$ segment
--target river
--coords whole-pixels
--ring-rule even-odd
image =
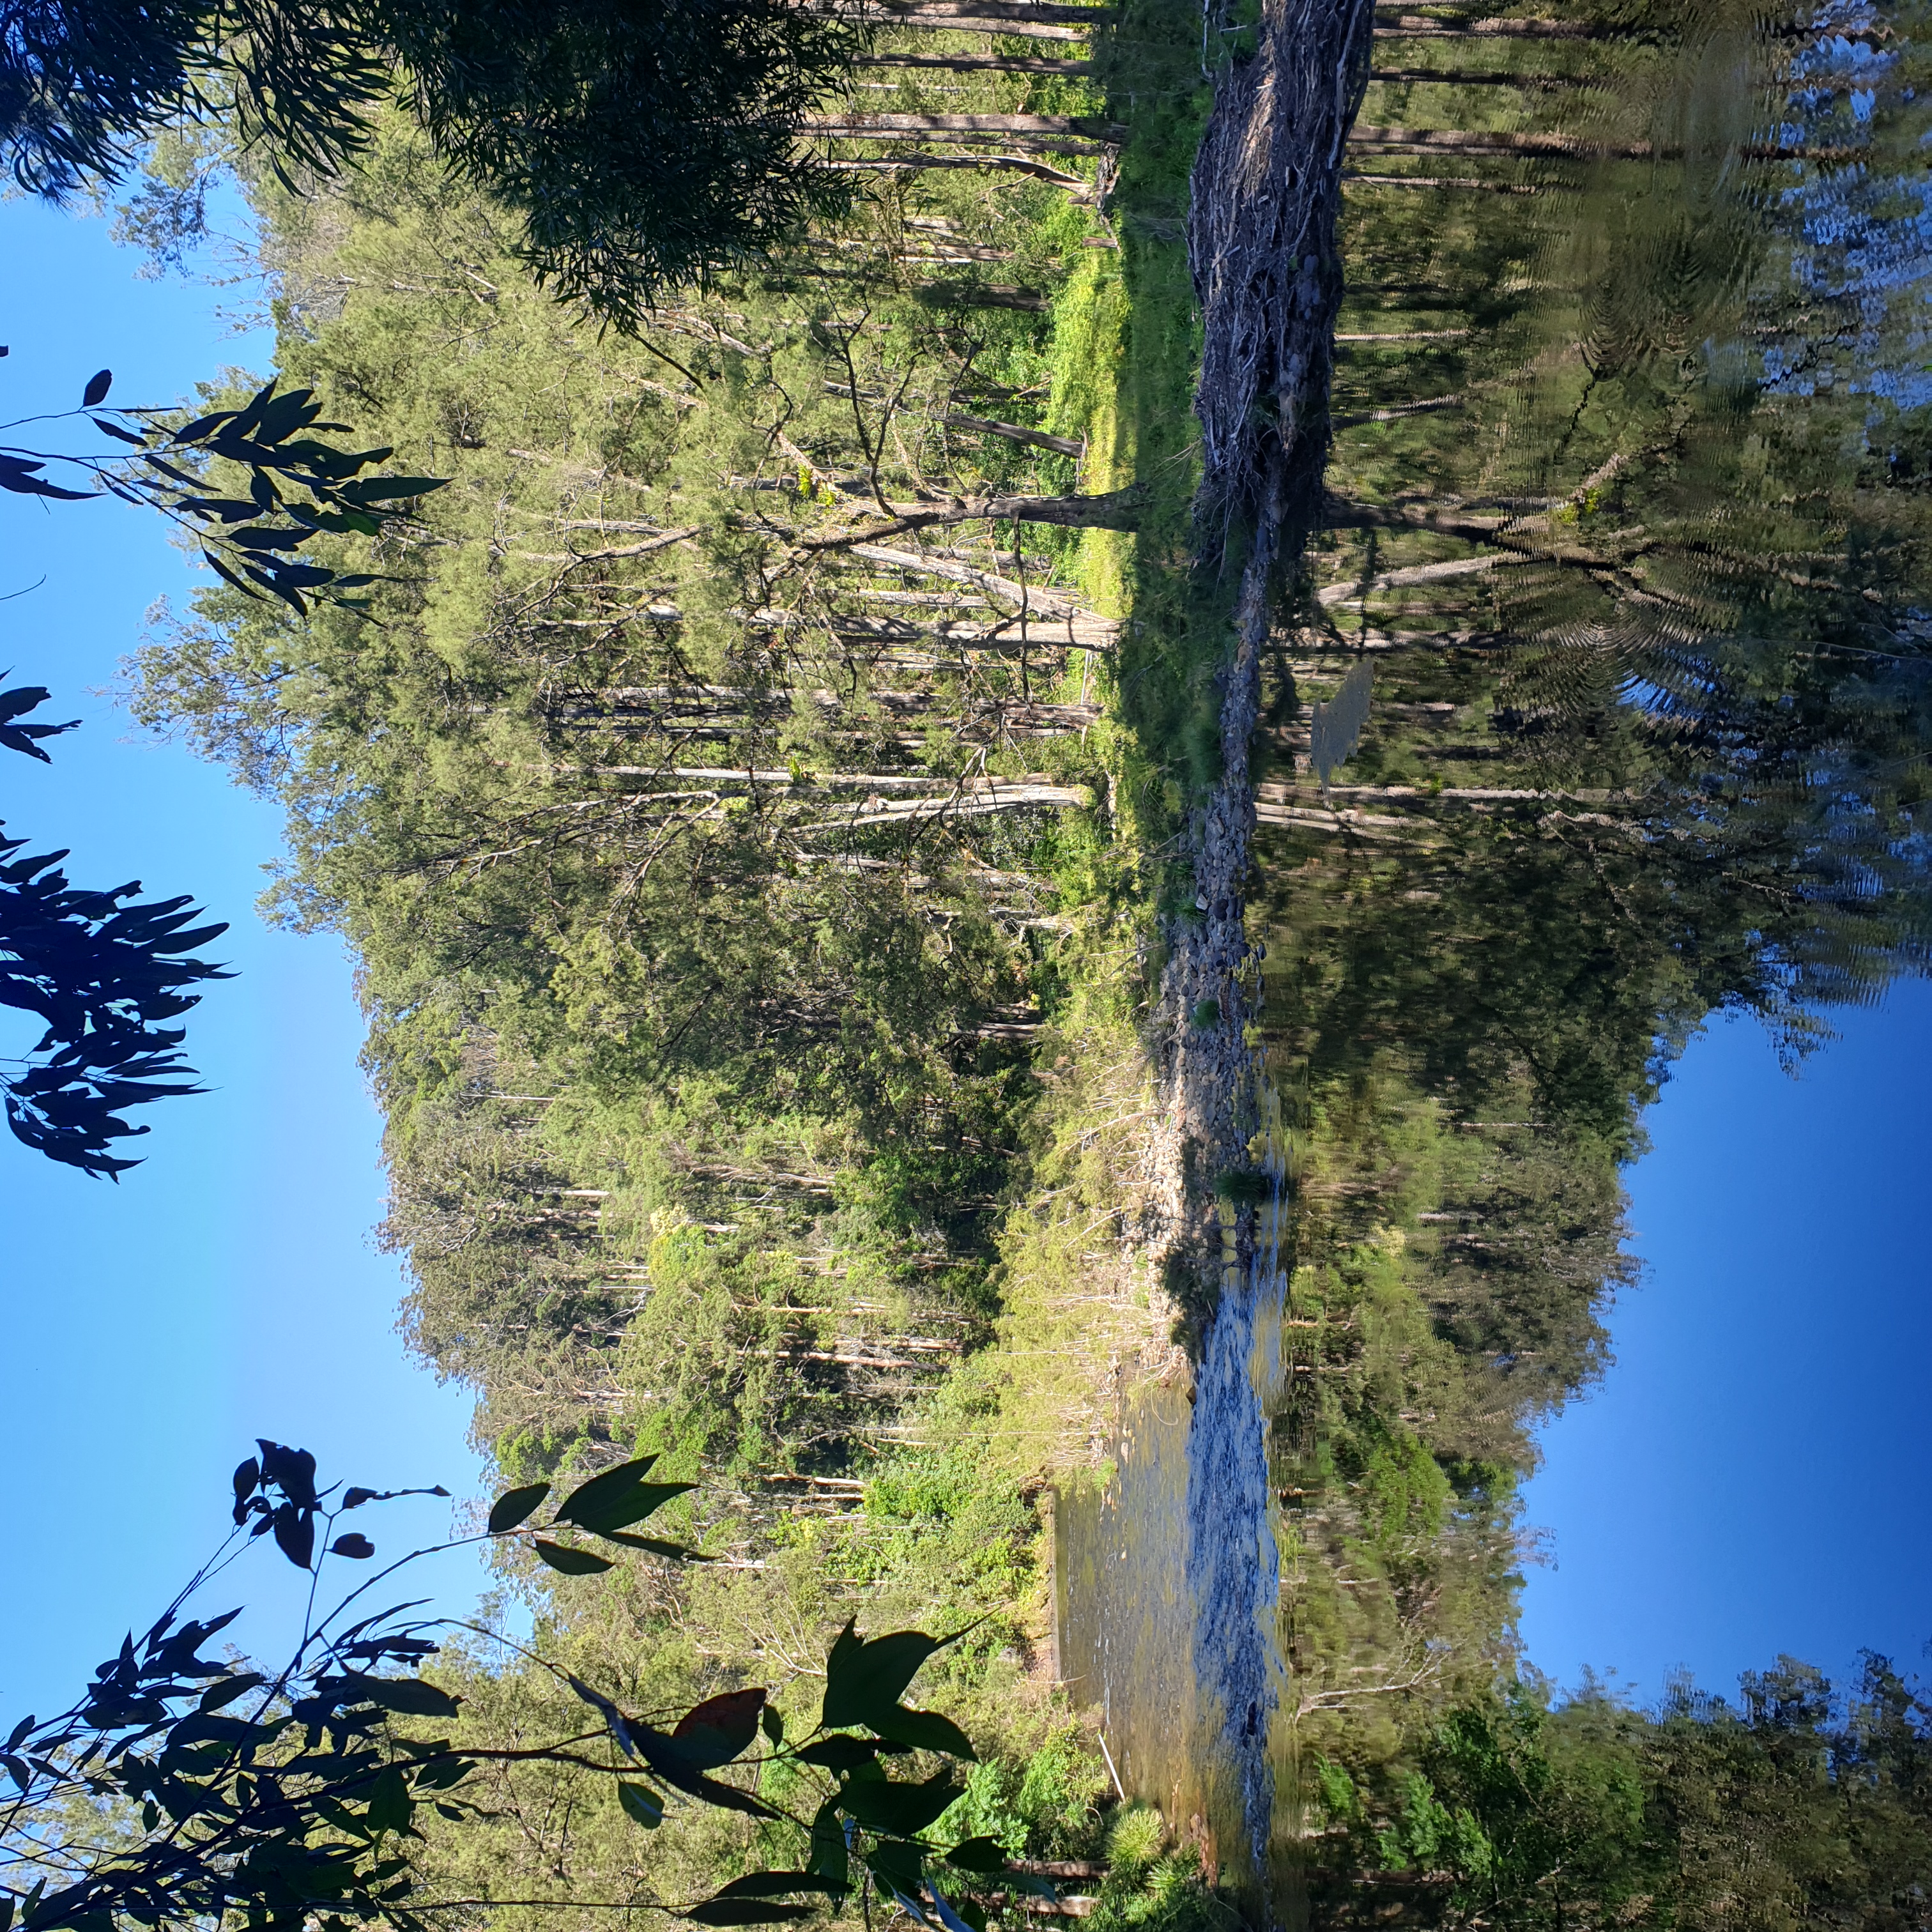
[[[1906,16],[1859,7],[1591,9],[1564,4],[1484,20],[1446,7],[1378,15],[1374,71],[1344,166],[1340,310],[1325,510],[1302,581],[1270,624],[1253,757],[1258,821],[1246,936],[1265,950],[1256,1078],[1264,1126],[1250,1152],[1272,1185],[1250,1262],[1232,1250],[1191,1387],[1129,1397],[1103,1480],[1064,1487],[1055,1514],[1060,1673],[1099,1718],[1119,1779],[1193,1836],[1255,1923],[1334,1920],[1320,1778],[1395,1761],[1406,1726],[1515,1670],[1526,1520],[1519,1492],[1542,1424],[1602,1375],[1612,1301],[1635,1278],[1622,1183],[1671,1060],[1712,1014],[1749,1013],[1796,1061],[1841,1010],[1924,968],[1928,931],[1924,761],[1932,726],[1927,298],[1932,295],[1931,108]]]

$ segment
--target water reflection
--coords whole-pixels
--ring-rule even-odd
[[[1293,1747],[1277,1644],[1281,1563],[1262,1413],[1279,1405],[1284,1364],[1280,1333],[1288,1285],[1280,1266],[1287,1150],[1277,1106],[1267,1108],[1262,1154],[1276,1195],[1264,1209],[1254,1257],[1244,1269],[1228,1242],[1220,1304],[1188,1391],[1164,1385],[1130,1398],[1106,1481],[1064,1490],[1055,1510],[1056,1607],[1062,1677],[1076,1697],[1094,1706],[1122,1791],[1154,1802],[1204,1853],[1207,1868],[1257,1918],[1282,1917],[1300,1887],[1282,1810],[1294,1802],[1294,1782],[1280,1754]]]
[[[1932,184],[1916,15],[1843,4],[1798,14],[1723,4],[1522,9],[1516,22],[1432,8],[1388,19],[1352,154],[1328,529],[1277,634],[1251,930],[1266,943],[1265,1078],[1280,1110],[1278,1237],[1249,1279],[1228,1280],[1189,1408],[1165,1390],[1127,1414],[1111,1482],[1060,1506],[1064,1670],[1100,1708],[1124,1780],[1208,1836],[1256,1919],[1428,1922],[1472,1910],[1472,1870],[1500,1898],[1504,1842],[1480,1800],[1448,1809],[1449,1762],[1528,1765],[1548,1727],[1516,1682],[1520,1480],[1535,1425],[1600,1371],[1608,1304],[1629,1278],[1619,1180],[1672,1054],[1714,1009],[1749,1009],[1801,1054],[1832,1004],[1868,1000],[1932,944],[1924,761],[1932,741]],[[1573,1915],[1695,1912],[1690,1886],[1604,1850]],[[1563,1856],[1522,1851],[1522,1923],[1562,1900]],[[1766,1680],[1764,1724],[1786,1724],[1816,1688]],[[1685,1751],[1715,1733],[1687,1706]]]

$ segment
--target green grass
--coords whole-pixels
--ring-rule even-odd
[[[1116,805],[1130,841],[1144,854],[1170,848],[1190,798],[1219,777],[1219,693],[1214,680],[1228,650],[1231,584],[1202,580],[1193,556],[1192,509],[1199,473],[1198,434],[1192,405],[1202,334],[1185,245],[1190,172],[1214,95],[1202,68],[1199,10],[1180,0],[1126,0],[1094,38],[1094,72],[1112,118],[1131,129],[1108,208],[1120,295],[1111,394],[1090,416],[1090,488],[1139,485],[1148,500],[1141,530],[1132,536],[1090,538],[1082,562],[1086,580],[1126,621],[1109,694],[1116,725]],[[1178,867],[1155,868],[1145,880],[1158,904],[1172,912],[1192,898]]]

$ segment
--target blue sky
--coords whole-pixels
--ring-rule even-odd
[[[412,1364],[393,1330],[400,1275],[368,1238],[382,1208],[377,1120],[356,1065],[362,1030],[340,945],[268,930],[252,910],[279,840],[278,814],[178,748],[142,743],[104,694],[156,596],[184,602],[196,580],[158,517],[112,501],[52,506],[0,496],[0,593],[46,584],[0,606],[0,669],[55,690],[45,717],[84,718],[83,729],[52,742],[51,770],[10,754],[0,766],[0,816],[36,850],[69,845],[75,882],[106,886],[138,877],[154,896],[190,892],[232,928],[212,952],[239,970],[189,1017],[190,1054],[212,1092],[148,1109],[144,1163],[113,1185],[55,1166],[0,1134],[8,1481],[0,1487],[0,1533],[16,1586],[0,1593],[0,1719],[61,1708],[129,1624],[149,1620],[224,1530],[229,1472],[262,1434],[313,1448],[328,1472],[381,1488],[441,1481],[462,1497],[477,1492],[478,1465],[465,1444],[470,1402]],[[6,274],[0,296],[0,418],[73,405],[94,369],[112,367],[117,402],[172,403],[226,363],[266,370],[267,338],[234,336],[217,314],[220,291],[136,278],[139,257],[112,247],[106,221],[69,218],[18,200],[0,205]],[[217,1608],[245,1598],[265,1645],[292,1608],[297,1573],[259,1546]],[[447,1533],[450,1504],[399,1503],[363,1527],[387,1553]],[[476,1570],[465,1557],[443,1576],[459,1606],[473,1596]]]
[[[1917,980],[1897,986],[1882,1009],[1832,1014],[1839,1037],[1789,1076],[1761,1028],[1747,1018],[1719,1022],[1692,1044],[1648,1120],[1652,1150],[1628,1174],[1634,1249],[1648,1263],[1646,1279],[1612,1318],[1617,1362],[1601,1386],[1544,1431],[1544,1468],[1527,1489],[1528,1520],[1548,1530],[1554,1567],[1530,1570],[1522,1628],[1532,1662],[1570,1684],[1586,1664],[1617,1670],[1648,1700],[1674,1667],[1688,1666],[1707,1688],[1731,1692],[1738,1672],[1788,1653],[1838,1674],[1868,1645],[1908,1670],[1932,1673],[1922,1648],[1932,1634],[1932,1418],[1926,1396],[1932,1357],[1932,1161],[1928,1159],[1926,1096],[1932,1088],[1932,988]]]

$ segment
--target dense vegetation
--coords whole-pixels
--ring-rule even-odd
[[[444,487],[380,526],[322,526],[303,540],[360,604],[250,596],[225,581],[144,650],[138,713],[184,734],[288,812],[275,916],[353,946],[370,1022],[367,1064],[388,1123],[388,1240],[407,1256],[410,1342],[476,1394],[478,1437],[506,1482],[589,1479],[650,1456],[679,1488],[661,1547],[614,1569],[505,1545],[503,1574],[542,1618],[542,1666],[479,1642],[439,1664],[478,1798],[417,1816],[416,1878],[495,1923],[567,1896],[592,1915],[688,1898],[802,1848],[743,1807],[641,1838],[609,1768],[524,1749],[581,1706],[663,1711],[766,1685],[784,1726],[808,1714],[832,1633],[898,1623],[956,1633],[934,1696],[980,1749],[946,1809],[926,1821],[1090,1894],[1089,1916],[1177,1928],[1223,1922],[1256,1898],[1217,1763],[1156,1791],[1130,1761],[1129,1803],[1090,1708],[1124,1754],[1143,1653],[1054,1683],[1057,1637],[1101,1618],[1064,1567],[1052,1579],[1045,1497],[1064,1520],[1170,1506],[1126,1462],[1172,1420],[1217,1308],[1198,1272],[1172,1268],[1170,1177],[1156,1171],[1163,965],[1213,910],[1196,899],[1188,843],[1221,774],[1229,573],[1196,568],[1188,174],[1210,98],[1201,20],[1163,3],[916,10],[882,30],[810,122],[849,199],[620,328],[553,301],[526,197],[452,152],[424,97],[358,123],[355,166],[236,155],[261,219],[286,381]],[[1754,37],[1743,14],[1390,17],[1348,158],[1346,260],[1324,529],[1289,557],[1257,735],[1246,1165],[1186,1179],[1262,1263],[1280,1264],[1262,1386],[1284,1690],[1202,1735],[1274,1786],[1276,1908],[1321,1923],[1923,1924],[1928,1712],[1888,1664],[1836,1697],[1802,1666],[1750,1678],[1735,1709],[1688,1688],[1649,1714],[1594,1689],[1552,1705],[1514,1638],[1520,1480],[1536,1423],[1599,1372],[1632,1265],[1618,1177],[1673,1054],[1714,1010],[1748,1008],[1801,1053],[1834,1004],[1924,964],[1926,532],[1908,277],[1875,277],[1913,69],[1888,50],[1882,112],[1834,86],[1864,44]],[[1150,1540],[1149,1582],[1126,1611],[1166,1642],[1184,1526]],[[1775,142],[1752,147],[1730,49],[1761,99],[1792,92]],[[164,181],[135,224],[178,234]]]
[[[670,287],[795,235],[806,218],[841,204],[843,184],[797,148],[808,110],[844,71],[860,36],[838,12],[750,1],[682,0],[676,8],[560,1],[453,6],[436,0],[358,0],[304,6],[165,0],[162,4],[18,5],[0,15],[0,158],[20,188],[62,202],[121,181],[151,144],[188,126],[224,124],[286,181],[292,169],[335,175],[367,154],[370,115],[396,103],[418,124],[452,176],[491,192],[514,225],[515,252],[541,281],[609,318],[628,321]]]
[[[1316,1862],[1314,1912],[1321,1924],[1482,1923],[1520,1928],[1580,1924],[1785,1925],[1821,1922],[1903,1928],[1924,1923],[1928,1832],[1925,1754],[1932,1710],[1884,1659],[1868,1657],[1859,1684],[1840,1694],[1818,1672],[1790,1661],[1745,1677],[1736,1707],[1680,1684],[1653,1715],[1636,1713],[1588,1688],[1556,1709],[1520,1684],[1452,1711],[1420,1735],[1412,1763],[1372,1794],[1335,1762],[1318,1766],[1312,1792],[1328,1852]]]
[[[1044,1680],[1038,1489],[1063,1434],[1087,1452],[1122,1356],[1168,1337],[1144,1268],[1094,1288],[1082,1278],[1095,1214],[1118,1211],[1147,1080],[1133,1035],[1145,906],[1184,780],[1120,721],[1203,699],[1199,645],[1123,633],[1124,526],[1184,530],[1186,312],[1172,230],[1120,227],[1123,209],[1171,223],[1188,153],[1189,44],[1158,16],[1106,56],[1133,64],[1167,172],[1121,193],[1110,222],[1084,198],[1097,160],[1091,86],[1022,52],[908,34],[936,70],[884,65],[874,121],[966,105],[1001,116],[996,153],[943,130],[910,152],[986,165],[884,170],[875,190],[823,242],[600,334],[550,301],[515,258],[515,236],[488,200],[452,190],[430,144],[398,114],[339,187],[254,184],[284,295],[281,363],[427,472],[452,478],[380,544],[340,546],[375,578],[364,611],[298,620],[228,586],[143,657],[137,706],[281,799],[291,813],[280,915],[352,940],[372,1021],[368,1063],[388,1118],[391,1238],[412,1266],[412,1340],[478,1393],[478,1429],[508,1481],[651,1453],[700,1487],[669,1513],[716,1566],[674,1576],[649,1569],[550,1586],[573,1653],[652,1698],[727,1685],[861,1611],[867,1627],[990,1616],[950,1654],[950,1707],[992,1755],[960,1802],[1010,1850],[1094,1863],[1103,1849],[1105,1769]],[[436,1842],[452,1870],[501,1889],[558,1854],[474,1829]],[[478,1671],[472,1721],[523,1724],[550,1694]],[[1126,282],[1152,279],[1172,333],[1123,340]],[[584,1896],[635,1845],[572,1831]],[[1123,1898],[1143,1880],[1184,1909],[1186,1861],[1163,1863],[1157,1830]],[[728,1823],[660,1853],[711,1868],[736,1855]],[[861,138],[841,147],[870,169],[908,152]],[[1167,466],[1131,494],[1138,448]]]

